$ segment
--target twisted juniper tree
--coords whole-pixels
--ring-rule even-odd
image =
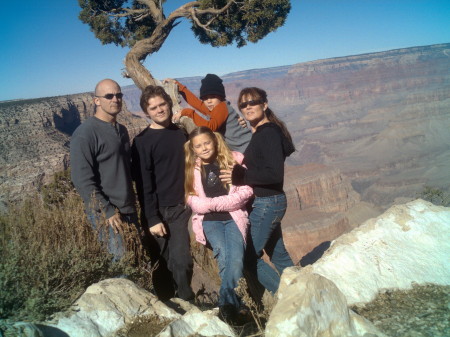
[[[104,44],[112,43],[118,46],[130,48],[125,60],[125,76],[131,78],[138,87],[142,89],[155,82],[151,74],[142,64],[147,56],[157,52],[162,46],[174,27],[183,19],[189,20],[193,32],[200,42],[216,47],[229,45],[235,43],[237,47],[245,46],[248,42],[256,42],[283,25],[291,8],[289,0],[203,0],[186,2],[167,16],[164,12],[164,0],[78,0],[81,10],[79,17],[81,21],[89,25],[91,30],[100,41]]]

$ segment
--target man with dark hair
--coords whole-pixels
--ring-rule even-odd
[[[137,225],[137,218],[130,166],[131,162],[130,140],[126,127],[117,122],[117,116],[122,110],[122,95],[120,86],[114,80],[106,79],[99,82],[95,89],[94,101],[96,108],[95,114],[80,125],[72,135],[70,146],[71,166],[71,178],[78,192],[84,201],[88,217],[95,229],[99,230],[100,240],[105,241],[107,236],[102,230],[101,220],[106,219],[107,229],[109,233],[109,238],[107,243],[109,252],[114,255],[114,259],[118,260],[123,256],[125,248],[123,244],[123,239],[119,233],[124,222]]]
[[[194,294],[190,285],[192,277],[193,267],[192,257],[190,253],[190,239],[188,229],[188,223],[191,213],[190,209],[185,207],[184,198],[184,144],[187,139],[185,132],[172,123],[172,100],[162,87],[156,86],[148,86],[143,91],[140,102],[141,108],[152,121],[150,125],[136,137],[132,148],[133,158],[133,169],[140,203],[143,214],[142,223],[147,225],[152,237],[152,242],[157,244],[152,244],[152,260],[154,264],[158,258],[159,266],[153,276],[154,285],[160,299],[165,300],[175,295],[166,289],[169,284],[158,279],[158,270],[162,273],[165,266],[170,270],[176,296],[185,300],[193,300]]]

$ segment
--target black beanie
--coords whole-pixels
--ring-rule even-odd
[[[217,95],[222,97],[225,99],[226,95],[225,94],[225,89],[222,83],[223,81],[217,75],[213,74],[208,74],[201,80],[200,95],[201,100],[204,96],[209,95]]]

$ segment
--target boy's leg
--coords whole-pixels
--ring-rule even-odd
[[[168,266],[173,275],[173,278],[176,284],[178,297],[185,300],[189,300],[194,299],[195,295],[191,287],[191,283],[193,272],[193,262],[190,250],[190,238],[188,228],[188,224],[191,214],[191,210],[180,204],[176,206],[162,208],[164,220],[166,221],[169,233],[168,234],[167,248],[168,252]]]

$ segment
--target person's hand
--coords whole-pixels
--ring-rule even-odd
[[[241,116],[239,116],[238,119],[239,125],[243,128],[247,128],[247,124],[245,119]]]
[[[172,116],[172,122],[175,123],[179,123],[181,116],[181,111],[177,112]]]
[[[167,233],[166,229],[163,223],[159,223],[149,228],[150,233],[154,236],[158,237],[162,237],[166,235]]]
[[[163,80],[163,84],[174,83],[175,83],[175,80],[171,78],[167,78]]]
[[[115,213],[114,215],[107,219],[107,224],[111,226],[112,227],[115,234],[118,234],[121,226],[123,222],[122,221],[120,213]]]
[[[232,182],[232,178],[231,180],[232,174],[232,167],[230,167],[226,170],[220,170],[221,175],[220,173],[219,177],[221,180],[221,181],[226,183],[227,184],[231,184]]]

